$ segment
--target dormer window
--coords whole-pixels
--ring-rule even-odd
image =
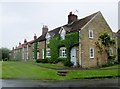
[[[60,32],[60,36],[63,41],[65,38],[66,32],[64,28],[62,27],[61,26]]]
[[[89,38],[93,38],[93,30],[89,30]]]
[[[49,44],[50,40],[50,34],[48,32],[46,35],[46,43]]]

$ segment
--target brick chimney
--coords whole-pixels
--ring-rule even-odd
[[[19,46],[21,46],[21,43],[19,41]]]
[[[34,40],[38,39],[37,38],[36,34],[34,34]]]
[[[27,41],[28,40],[24,39],[24,43],[27,43]]]
[[[77,20],[78,18],[78,16],[74,14],[73,15],[71,11],[68,16],[68,24],[70,24],[72,22]]]
[[[48,32],[48,26],[47,25],[43,25],[42,31],[42,35]]]

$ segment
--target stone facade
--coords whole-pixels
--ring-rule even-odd
[[[58,45],[60,46],[58,51],[57,58],[53,58],[56,59],[61,57],[61,54],[63,58],[70,57],[69,61],[73,62],[74,66],[79,66],[83,68],[98,67],[99,67],[108,63],[108,57],[107,53],[103,50],[102,54],[98,53],[99,50],[97,46],[96,47],[96,42],[98,41],[100,34],[105,32],[110,35],[110,37],[114,38],[116,42],[116,39],[115,34],[114,34],[109,26],[102,15],[101,12],[98,12],[84,18],[80,19],[77,18],[77,15],[75,15],[70,12],[70,13],[68,16],[68,24],[62,26],[54,29],[50,31],[48,31],[48,27],[47,26],[43,26],[42,31],[42,35],[39,37],[34,36],[34,40],[32,43],[28,42],[26,43],[24,42],[22,49],[22,55],[24,60],[33,59],[31,58],[38,59],[45,59],[46,57],[46,50],[50,49],[51,50],[48,44],[49,44],[49,40],[51,43],[51,39],[61,36],[59,37],[61,38],[57,39],[57,42],[63,42],[63,44]],[[72,40],[76,40],[73,35],[73,39],[69,41],[67,40],[66,40],[68,35],[69,39],[72,37],[69,35],[76,32],[80,35],[76,37],[78,38],[78,42],[74,41],[73,45],[71,44]],[[116,55],[117,53],[116,49],[116,44],[115,44],[111,46],[110,46],[113,55]],[[70,44],[70,46],[67,45],[70,48],[67,48],[66,45],[66,44]],[[68,50],[69,49],[70,53],[69,55],[67,54]],[[119,37],[118,39],[118,45],[119,43]],[[49,54],[51,54],[51,51],[49,51]],[[64,42],[65,40],[69,43]],[[107,49],[104,47],[103,47],[103,49]],[[51,57],[50,55],[49,59]],[[71,54],[73,53],[74,55]],[[117,57],[116,60],[117,62]],[[55,42],[54,44],[56,44]],[[21,52],[20,50],[19,52]],[[62,40],[64,41],[61,41]],[[15,52],[16,54],[16,51]]]
[[[109,36],[115,37],[113,34],[113,33],[108,25],[100,12],[94,16],[93,19],[92,18],[90,22],[89,22],[81,29],[80,34],[81,50],[81,59],[82,63],[81,64],[83,65],[80,65],[84,68],[85,67],[93,67],[100,66],[107,63],[108,60],[107,55],[104,51],[102,54],[102,55],[98,53],[98,49],[95,44],[96,41],[98,41],[98,38],[101,33],[106,32],[109,34],[111,35]],[[90,51],[89,53],[90,48],[94,48],[94,58],[90,58]],[[89,30],[92,30],[93,32],[93,38],[89,38]],[[113,48],[113,53],[116,54],[116,50],[115,45],[111,48]]]

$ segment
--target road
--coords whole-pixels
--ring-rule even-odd
[[[71,89],[70,87],[112,87],[116,88],[114,87],[118,88],[119,84],[118,86],[118,80],[120,80],[120,78],[117,78],[113,79],[92,79],[78,80],[74,80],[60,81],[53,81],[43,80],[45,81],[39,80],[10,80],[12,79],[8,80],[10,79],[4,80],[6,79],[2,80],[2,87],[62,87],[60,88],[64,87],[68,88],[69,87]]]

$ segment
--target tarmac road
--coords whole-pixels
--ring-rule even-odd
[[[46,80],[47,81],[43,80],[45,81],[39,80],[13,80],[9,79],[11,80],[7,79],[8,80],[3,79],[2,81],[2,85],[3,89],[5,87],[27,87],[25,88],[30,87],[62,87],[60,88],[64,87],[68,88],[69,87],[71,89],[70,87],[112,87],[120,89],[117,87],[120,87],[118,79],[119,81],[120,79],[120,78],[116,78],[114,79],[91,79],[77,80],[58,81],[52,81],[48,80],[50,81]]]

